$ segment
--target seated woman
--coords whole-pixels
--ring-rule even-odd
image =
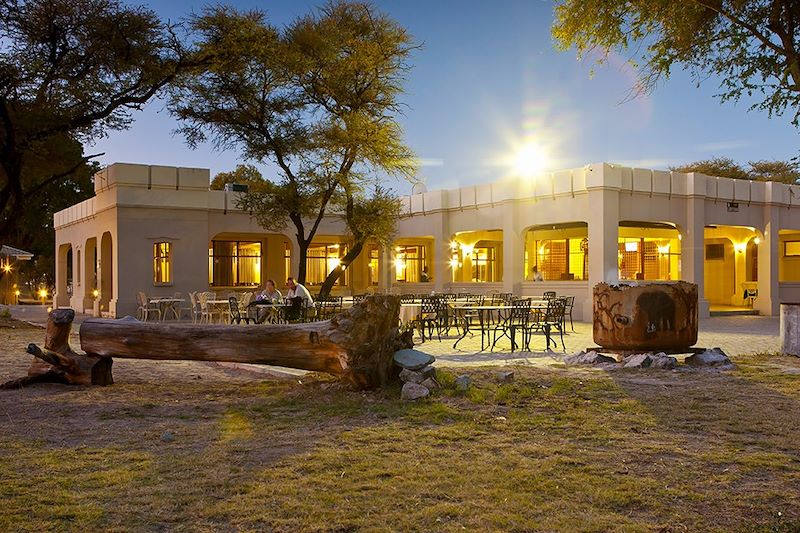
[[[266,302],[271,303],[282,303],[282,296],[275,286],[275,282],[271,279],[266,281],[264,290],[259,293],[256,297],[255,304]],[[275,315],[274,309],[263,305],[256,305],[256,321],[261,324],[270,317],[270,322],[274,322],[271,318]]]

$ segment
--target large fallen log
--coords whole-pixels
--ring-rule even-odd
[[[69,345],[69,338],[75,314],[73,309],[55,309],[50,313],[46,329],[44,347],[41,348],[34,344],[29,344],[26,351],[35,357],[28,370],[27,376],[0,385],[0,389],[18,388],[36,383],[47,382],[86,385],[108,385],[113,383],[111,371],[112,360],[94,355],[77,354]]]
[[[277,325],[207,325],[156,323],[120,320],[90,319],[83,322],[80,330],[81,348],[93,356],[167,360],[218,361],[263,364],[331,373],[354,388],[374,388],[386,384],[394,375],[392,355],[399,349],[411,347],[410,335],[401,336],[398,330],[399,297],[376,295],[357,303],[330,320],[309,323]]]
[[[48,363],[48,368],[37,364],[35,373],[55,371],[47,376],[66,383],[97,384],[111,384],[111,362],[113,357],[141,359],[215,361],[264,364],[331,373],[353,388],[364,389],[382,386],[396,376],[398,369],[393,364],[393,355],[398,350],[412,347],[410,331],[401,335],[398,329],[399,297],[376,295],[367,298],[329,320],[309,323],[277,325],[201,325],[140,322],[132,319],[86,319],[80,327],[81,347],[87,355],[73,353],[66,341],[74,314],[73,310],[61,309],[51,312],[45,349],[30,349],[35,356]]]

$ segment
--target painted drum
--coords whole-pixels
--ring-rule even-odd
[[[627,351],[676,351],[689,348],[697,342],[698,328],[698,290],[696,284],[682,281],[666,282],[640,282],[628,284],[612,285],[601,283],[594,286],[593,293],[593,339],[597,345],[608,350]]]

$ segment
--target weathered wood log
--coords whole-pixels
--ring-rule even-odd
[[[108,385],[113,383],[111,371],[112,360],[98,356],[78,354],[69,346],[69,338],[75,314],[73,309],[55,309],[49,315],[45,336],[44,348],[40,348],[34,344],[27,346],[27,352],[35,357],[28,371],[28,376],[0,385],[0,389],[18,388],[35,383],[48,382],[87,385]]]
[[[413,346],[409,335],[400,335],[398,329],[399,297],[376,295],[355,304],[330,320],[302,324],[270,325],[208,325],[156,323],[88,318],[80,327],[81,348],[92,356],[166,360],[218,361],[263,364],[331,373],[353,388],[362,389],[384,386],[396,373],[392,358],[395,351]]]

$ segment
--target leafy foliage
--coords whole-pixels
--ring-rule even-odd
[[[229,7],[208,8],[193,21],[201,53],[214,58],[209,68],[195,71],[172,93],[171,110],[183,121],[180,130],[192,146],[209,139],[219,149],[239,149],[247,160],[274,162],[280,172],[276,179],[256,182],[242,198],[238,207],[251,211],[259,224],[268,230],[283,229],[288,222],[294,226],[300,254],[299,282],[305,281],[306,252],[334,196],[348,190],[356,190],[378,172],[409,177],[414,171],[411,152],[402,141],[402,132],[395,119],[401,108],[398,100],[409,55],[413,49],[409,35],[403,28],[365,3],[336,2],[327,4],[318,14],[302,17],[283,29],[270,25],[261,11],[239,11]]]
[[[593,56],[604,62],[613,51],[631,55],[630,60],[640,70],[640,82],[635,92],[649,92],[678,65],[688,70],[698,83],[711,74],[719,78],[722,92],[719,96],[725,101],[761,95],[762,99],[750,107],[765,111],[771,116],[790,112],[797,127],[800,116],[800,50],[797,45],[800,25],[800,3],[781,0],[685,0],[636,0],[621,2],[614,0],[560,0],[556,7],[556,19],[552,32],[558,46],[564,50],[575,47],[580,57]]]
[[[800,182],[800,163],[794,160],[788,161],[749,161],[746,168],[728,157],[716,157],[669,168],[677,172],[698,172],[706,175],[758,181],[771,181],[790,184],[794,184]]]
[[[88,163],[95,156],[83,154],[78,143],[103,135],[107,131],[127,128],[132,120],[131,112],[140,108],[163,89],[189,62],[172,27],[161,22],[152,10],[123,4],[115,0],[0,0],[0,122],[0,241],[16,239],[15,244],[24,247],[35,244],[28,238],[41,229],[42,220],[31,220],[33,212],[43,216],[72,199],[69,195],[76,190],[85,194]],[[48,206],[41,212],[43,196],[48,198]]]
[[[218,173],[212,180],[210,186],[210,190],[223,190],[226,184],[243,184],[257,187],[263,181],[263,177],[259,170],[253,165],[243,164],[245,165],[239,165],[232,171]]]

